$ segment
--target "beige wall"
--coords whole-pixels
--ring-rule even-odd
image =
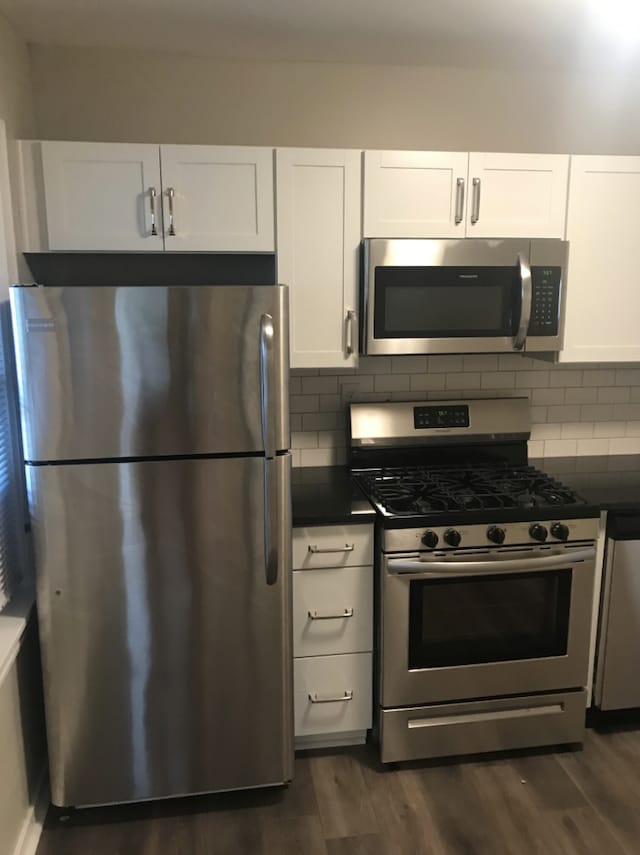
[[[33,106],[29,49],[23,40],[0,12],[0,119],[5,120],[8,138],[18,138],[32,135],[34,131]]]
[[[640,80],[621,74],[591,76],[446,68],[359,66],[314,63],[250,64],[201,57],[144,52],[33,47],[32,52],[38,134],[43,138],[353,147],[379,147],[603,153],[640,153]]]

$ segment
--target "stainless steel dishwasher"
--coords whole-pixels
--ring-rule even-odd
[[[609,515],[607,530],[607,542],[604,586],[599,638],[595,694],[596,704],[602,711],[640,708],[640,510],[631,512],[617,512]]]

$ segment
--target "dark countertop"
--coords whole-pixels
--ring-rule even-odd
[[[292,490],[293,526],[365,523],[373,523],[376,516],[374,509],[358,488],[352,482],[349,470],[344,467],[297,467],[292,470]]]
[[[573,489],[590,504],[597,505],[603,510],[640,510],[640,455],[611,455],[605,456],[530,459],[530,464],[555,477],[560,481]]]

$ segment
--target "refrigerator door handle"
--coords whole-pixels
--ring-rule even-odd
[[[267,585],[275,585],[278,578],[278,564],[277,531],[274,537],[274,526],[277,521],[277,495],[272,502],[272,492],[277,490],[277,485],[271,477],[270,471],[276,457],[275,440],[275,433],[272,422],[270,397],[273,359],[274,327],[273,318],[270,314],[263,314],[260,323],[259,357],[260,361],[260,384],[261,430],[264,455],[263,467],[264,477],[264,543],[265,575]]]

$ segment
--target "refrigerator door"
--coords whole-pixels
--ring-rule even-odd
[[[28,467],[38,571],[38,605],[43,657],[52,800],[60,806],[112,803],[282,783],[291,779],[293,762],[291,612],[290,454],[268,460],[248,457]],[[276,564],[269,566],[265,552],[266,505],[262,474],[264,465],[270,466],[270,518],[275,522],[270,549]]]
[[[20,388],[25,458],[29,461],[87,460],[222,453],[259,453],[266,446],[261,423],[266,384],[268,388],[269,446],[283,450],[289,447],[288,398],[288,332],[287,289],[282,286],[213,286],[209,287],[127,287],[11,288],[11,299]],[[271,335],[265,347],[265,327]]]

